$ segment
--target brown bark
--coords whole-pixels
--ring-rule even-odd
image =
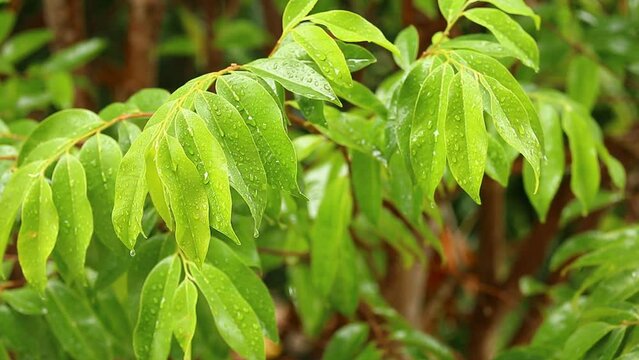
[[[129,19],[128,34],[126,48],[126,64],[122,80],[121,85],[116,91],[115,97],[119,100],[125,99],[136,91],[143,88],[155,86],[157,82],[158,63],[157,59],[156,48],[160,33],[164,11],[164,4],[162,0],[129,0]]]
[[[494,297],[486,298],[482,304],[475,311],[483,314],[474,314],[473,318],[471,338],[468,352],[470,360],[488,360],[494,357],[495,345],[498,334],[498,329],[506,315],[516,307],[522,298],[519,288],[519,281],[522,277],[534,275],[542,265],[552,242],[560,227],[560,219],[562,210],[572,198],[568,182],[564,181],[550,208],[546,223],[538,223],[522,242],[518,250],[516,259],[506,280],[501,286],[504,292],[508,297],[508,301]]]
[[[86,38],[86,32],[84,8],[84,4],[83,0],[44,0],[44,13],[47,26],[54,34],[54,39],[51,45],[52,51],[57,51],[66,48],[83,40]],[[92,108],[93,102],[89,94],[82,89],[76,88],[74,105],[77,107],[88,108]],[[74,73],[77,75],[84,76],[88,74],[87,66],[77,69]]]

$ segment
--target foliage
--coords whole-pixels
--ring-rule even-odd
[[[112,103],[97,113],[73,107],[74,69],[92,59],[105,45],[93,39],[56,53],[23,71],[17,64],[52,39],[46,29],[21,33],[6,40],[0,52],[0,69],[3,75],[0,132],[0,254],[15,245],[18,258],[4,257],[2,276],[9,277],[16,260],[28,285],[0,287],[0,355],[13,354],[21,358],[55,354],[61,358],[94,359],[127,358],[164,359],[170,357],[226,359],[231,351],[246,359],[265,359],[270,345],[280,341],[274,294],[290,299],[307,337],[319,337],[337,316],[341,321],[324,350],[324,359],[455,358],[455,349],[417,327],[388,304],[379,283],[388,263],[388,248],[395,249],[407,266],[424,263],[432,246],[442,258],[452,255],[435,228],[445,229],[446,199],[463,189],[456,206],[471,208],[482,203],[482,185],[488,177],[507,188],[520,158],[523,188],[540,221],[545,222],[565,177],[576,200],[564,210],[563,221],[598,210],[620,198],[626,186],[626,170],[604,144],[604,131],[593,115],[599,93],[606,91],[593,72],[613,72],[585,55],[570,60],[565,94],[543,81],[527,88],[514,75],[532,80],[546,72],[538,43],[516,19],[523,15],[538,30],[542,19],[521,0],[439,0],[437,5],[447,25],[420,55],[420,35],[413,26],[402,30],[392,44],[376,26],[353,11],[333,10],[312,12],[318,1],[290,0],[283,11],[282,33],[269,56],[198,76],[171,93],[157,88],[142,89],[123,102]],[[571,280],[552,288],[537,284],[536,293],[548,293],[555,302],[530,345],[505,350],[498,359],[544,359],[609,358],[636,355],[636,227],[580,234],[563,242],[551,256],[550,272],[580,254],[567,268]],[[207,49],[189,11],[178,14],[189,35],[173,37],[158,49],[164,56],[201,54]],[[372,43],[400,68],[373,91],[354,74],[378,61],[363,43]],[[216,44],[224,49],[255,30],[250,22],[238,22],[224,29]],[[39,123],[21,119],[36,110],[46,110],[52,105],[58,110]],[[11,12],[0,14],[0,40],[7,37],[14,21]],[[614,128],[624,129],[628,110],[617,104]],[[275,294],[268,276],[284,278],[286,293]],[[461,23],[488,33],[455,36]],[[253,50],[268,42],[263,33],[245,47]],[[614,81],[610,91],[623,92],[623,86]],[[609,191],[603,192],[605,176],[610,177]]]

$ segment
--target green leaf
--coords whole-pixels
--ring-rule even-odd
[[[618,328],[611,331],[611,333],[609,337],[606,341],[601,350],[599,360],[610,360],[614,359],[615,355],[624,339],[626,332],[626,328]]]
[[[119,123],[118,128],[118,142],[123,153],[129,152],[128,151],[135,140],[141,133],[140,128],[136,125],[128,121],[124,121]]]
[[[338,264],[337,274],[330,293],[329,298],[330,302],[337,311],[345,316],[352,318],[357,310],[360,299],[360,272],[358,268],[358,264],[357,251],[349,234],[347,233],[344,238],[338,258],[334,259]]]
[[[471,50],[496,58],[512,57],[512,55],[510,51],[500,44],[496,42],[494,36],[487,34],[473,34],[469,35],[462,35],[448,41],[441,43],[441,48],[446,49],[462,49]]]
[[[568,96],[572,99],[584,106],[587,110],[591,111],[595,104],[599,94],[600,88],[600,81],[599,66],[597,63],[585,56],[576,56],[570,63],[568,70],[566,84]]]
[[[311,67],[298,60],[287,58],[269,58],[257,60],[243,66],[243,67],[260,76],[275,80],[288,90],[311,99],[327,101],[340,105],[339,100],[328,82],[324,77]],[[220,82],[218,79],[218,87]]]
[[[503,11],[510,14],[517,15],[527,16],[533,20],[537,29],[540,29],[541,19],[538,15],[537,16],[534,12],[525,2],[524,0],[481,0],[483,1],[492,4]]]
[[[236,255],[230,247],[221,241],[213,240],[211,243],[209,261],[230,278],[239,293],[249,304],[257,316],[266,335],[275,342],[279,340],[275,314],[275,308],[268,289],[256,273],[243,263],[241,259]]]
[[[177,139],[171,136],[165,136],[158,145],[156,162],[159,176],[166,189],[169,202],[175,221],[175,234],[178,245],[188,259],[195,262],[199,265],[203,263],[207,253],[210,239],[209,220],[209,205],[204,182],[196,167],[189,159]]]
[[[399,51],[399,55],[393,53],[393,57],[396,63],[405,71],[409,71],[413,62],[417,59],[419,48],[419,35],[417,29],[411,25],[400,32],[395,41],[395,45]]]
[[[114,206],[116,176],[122,157],[122,153],[116,141],[106,135],[98,134],[86,142],[80,151],[79,158],[86,173],[87,191],[88,198],[93,210],[93,229],[97,238],[112,251],[117,253],[124,250],[123,244],[119,241],[114,229],[111,217]]]
[[[539,185],[535,194],[536,175],[528,163],[524,164],[523,174],[525,190],[540,219],[545,221],[548,210],[553,199],[558,190],[562,180],[565,168],[565,158],[563,136],[559,115],[555,109],[550,105],[542,103],[539,107],[539,114],[544,133],[545,144],[544,155],[541,162],[541,167],[543,170],[539,178]]]
[[[370,110],[383,117],[387,117],[387,109],[381,101],[369,88],[358,82],[354,81],[351,87],[347,88],[334,84],[333,87],[337,95],[348,102],[364,109]]]
[[[466,0],[439,0],[438,2],[440,10],[442,14],[449,24],[456,20],[460,14],[466,3]]]
[[[339,39],[346,42],[372,42],[385,48],[395,54],[399,54],[399,50],[392,43],[387,40],[382,32],[375,26],[359,15],[351,12],[340,10],[334,10],[311,15],[306,18],[312,22],[327,27],[332,34]]]
[[[50,75],[46,78],[46,83],[47,89],[52,98],[53,104],[60,109],[70,108],[73,104],[74,98],[74,91],[75,91],[73,79],[70,73],[64,72],[58,72]]]
[[[138,359],[168,359],[173,328],[173,301],[181,273],[181,260],[175,255],[166,258],[155,266],[148,276],[143,286],[137,323],[134,331],[133,344],[135,354]]]
[[[268,181],[271,186],[288,192],[294,195],[300,194],[297,182],[297,160],[293,146],[287,134],[279,107],[267,92],[253,79],[236,75],[231,75],[219,79],[217,83],[217,92],[235,106],[242,115],[250,130],[259,151],[267,175]]]
[[[47,283],[47,272],[46,268],[48,258],[55,246],[59,225],[58,214],[53,202],[51,187],[42,175],[33,185],[26,196],[22,210],[22,224],[18,236],[17,246],[18,250],[18,257],[25,279],[40,292],[43,293]]]
[[[14,12],[8,11],[0,11],[0,43],[3,42],[10,33],[13,28],[15,21],[15,16]]]
[[[250,306],[237,290],[232,282],[222,271],[211,265],[205,263],[201,269],[190,267],[193,278],[207,301],[214,318],[216,326],[221,336],[229,345],[234,350],[241,356],[249,360],[260,360],[265,358],[265,350],[260,325],[258,318]]]
[[[65,350],[76,359],[112,359],[109,336],[89,305],[87,300],[71,289],[57,281],[52,281],[46,290],[46,302],[47,312],[45,317],[52,331]]]
[[[562,352],[560,358],[565,360],[572,359],[579,359],[598,341],[613,329],[612,325],[602,322],[593,322],[578,327],[574,333],[569,337],[565,344]]]
[[[350,88],[353,83],[348,65],[342,52],[334,39],[327,34],[324,30],[317,26],[309,24],[296,28],[293,32],[293,38],[301,47],[305,49],[327,79],[342,87]]]
[[[87,63],[96,57],[106,46],[106,42],[101,39],[91,39],[73,45],[58,52],[57,52],[42,64],[41,70],[44,74],[59,71],[71,71]]]
[[[227,101],[219,95],[206,92],[199,92],[195,99],[195,104],[198,114],[205,120],[210,131],[220,144],[225,152],[231,186],[236,190],[248,205],[255,223],[255,229],[259,228],[266,204],[266,194],[267,182],[266,173],[250,131],[237,109]]]
[[[166,187],[160,178],[158,167],[157,153],[158,149],[151,145],[147,150],[145,156],[146,170],[145,175],[149,194],[155,208],[167,227],[171,230],[175,230],[175,222],[171,211]]]
[[[479,192],[486,163],[487,145],[487,135],[483,115],[483,103],[478,81],[471,72],[464,70],[454,76],[450,85],[449,102],[450,109],[447,113],[445,128],[445,135],[448,163],[453,176],[463,189],[479,204],[481,203]]]
[[[80,137],[89,132],[98,128],[105,123],[95,114],[87,110],[75,109],[70,109],[58,112],[48,117],[42,122],[38,126],[30,135],[21,148],[18,164],[20,165],[35,148],[40,144],[52,139],[59,138],[74,139]]]
[[[146,179],[146,160],[145,156],[148,148],[159,130],[159,126],[152,126],[151,128],[145,129],[132,145],[130,149],[121,160],[117,174],[115,186],[115,195],[112,219],[115,231],[119,238],[129,249],[133,249],[137,240],[138,235],[142,232],[141,223],[144,208],[144,204],[148,190]]]
[[[354,44],[350,44],[339,41],[337,43],[343,53],[350,71],[351,72],[355,72],[367,67],[368,66],[377,62],[377,60],[373,54],[365,48],[361,46]]]
[[[497,39],[501,44],[512,52],[514,57],[521,60],[527,66],[537,71],[539,70],[539,52],[535,40],[527,33],[521,27],[517,22],[501,11],[495,9],[485,8],[475,8],[464,12],[465,17],[474,22],[488,29]]]
[[[310,99],[297,95],[296,96],[297,104],[303,116],[309,121],[314,124],[326,127],[327,123],[324,114],[324,101]],[[298,154],[298,160],[300,157],[298,152]]]
[[[537,188],[538,181],[541,171],[540,166],[542,155],[539,141],[532,127],[526,110],[514,93],[509,90],[498,81],[490,77],[486,77],[481,80],[485,81],[486,89],[490,95],[490,114],[497,131],[502,138],[507,143],[523,155],[531,166],[535,174],[536,182],[535,190]]]
[[[312,336],[317,336],[322,329],[327,316],[326,303],[323,296],[320,295],[313,285],[312,276],[307,266],[303,264],[296,264],[298,265],[288,267],[288,280],[291,287],[291,296],[303,326],[304,332]]]
[[[614,185],[620,190],[624,190],[626,186],[626,172],[624,167],[622,163],[611,155],[606,148],[602,141],[597,146],[598,153],[601,160],[607,168],[610,177]]]
[[[498,81],[503,86],[514,94],[525,108],[530,120],[530,123],[542,148],[544,148],[543,134],[543,130],[539,121],[535,108],[527,94],[519,83],[502,63],[495,59],[478,52],[465,50],[456,50],[452,56],[457,60],[465,64],[483,75],[484,78],[491,77]]]
[[[327,296],[331,289],[337,275],[339,262],[335,261],[338,257],[345,240],[347,228],[351,218],[352,202],[348,178],[340,177],[331,181],[327,186],[324,197],[321,202],[317,216],[311,230],[311,267],[313,282],[317,289],[322,295]]]
[[[395,108],[396,130],[397,144],[399,152],[402,156],[407,167],[410,167],[411,161],[410,142],[413,123],[413,117],[416,115],[415,108],[421,93],[425,80],[434,66],[432,57],[424,60],[420,60],[406,76],[405,80],[401,84],[401,88],[396,92],[397,96],[397,102]]]
[[[322,357],[323,360],[346,360],[353,359],[363,348],[369,336],[369,326],[362,323],[353,323],[340,328],[331,338]]]
[[[44,46],[53,39],[53,34],[48,29],[36,29],[24,31],[12,37],[3,44],[0,56],[11,63],[16,63],[21,61],[36,51]]]
[[[504,144],[491,135],[488,138],[487,157],[486,168],[486,174],[496,181],[504,187],[507,187],[509,179],[512,163],[508,158]]]
[[[0,298],[12,307],[16,311],[22,314],[29,315],[41,315],[46,314],[46,309],[44,301],[41,295],[34,289],[30,287],[22,287],[20,288],[3,290],[0,294]]]
[[[351,165],[353,186],[354,194],[360,209],[364,214],[373,224],[377,224],[381,212],[382,202],[381,167],[379,161],[372,157],[359,151],[351,151]]]
[[[19,210],[22,203],[35,182],[38,180],[38,175],[42,170],[43,162],[34,162],[20,168],[14,173],[4,189],[0,198],[0,207],[2,210],[2,217],[0,217],[0,254],[3,258],[9,238]]]
[[[84,265],[87,251],[93,232],[93,216],[90,202],[87,196],[87,183],[83,166],[77,158],[67,154],[60,159],[55,168],[52,179],[53,200],[58,213],[60,227],[55,250],[60,256],[60,260],[64,263],[67,277],[84,283]]]
[[[597,194],[599,190],[600,180],[600,171],[597,153],[597,141],[593,137],[586,116],[580,110],[569,107],[565,107],[562,116],[562,126],[568,138],[572,161],[571,166],[571,187],[572,191],[582,204],[584,215],[593,205]]]
[[[196,308],[198,296],[198,292],[196,287],[191,280],[186,279],[178,286],[173,299],[173,331],[177,340],[184,352],[184,359],[191,359],[191,344],[195,332],[197,320]]]
[[[151,88],[147,89],[143,89],[133,94],[127,101],[127,105],[137,108],[140,112],[154,112],[158,110],[164,103],[166,103],[170,95],[165,89]]]
[[[413,108],[409,110],[407,122],[411,123],[409,151],[413,169],[417,182],[425,193],[427,199],[434,202],[434,193],[438,186],[444,173],[446,164],[445,130],[449,99],[449,89],[453,75],[452,67],[446,63],[434,69],[423,81],[416,98]]]
[[[317,2],[317,0],[290,0],[287,4],[283,14],[283,28],[285,32],[296,26],[305,16],[309,14]]]
[[[177,118],[176,123],[178,140],[186,150],[186,155],[195,165],[197,170],[206,189],[209,206],[209,222],[211,227],[220,232],[237,243],[240,242],[231,225],[232,204],[227,164],[225,154],[220,144],[212,135],[203,119],[196,113],[186,110],[182,110],[182,114]]]

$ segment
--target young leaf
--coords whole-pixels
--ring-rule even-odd
[[[486,88],[490,95],[490,112],[496,129],[500,136],[511,146],[523,155],[531,166],[538,180],[541,171],[540,166],[542,155],[540,144],[532,127],[526,110],[514,93],[509,90],[496,80],[487,76],[484,80],[488,88]]]
[[[572,160],[571,167],[571,189],[582,205],[583,213],[587,212],[594,204],[596,196],[598,192],[600,183],[600,171],[597,153],[596,141],[592,136],[589,125],[585,116],[578,109],[570,108],[565,108],[562,115],[562,126],[568,138]]]
[[[148,148],[160,127],[156,125],[144,130],[137,140],[132,144],[131,148],[122,159],[117,174],[115,186],[115,197],[112,218],[115,231],[119,238],[129,249],[133,249],[137,240],[137,236],[142,232],[141,223],[145,201],[148,190],[146,179],[146,161],[145,156]]]
[[[93,226],[96,237],[113,252],[120,252],[124,250],[123,244],[119,241],[114,229],[111,216],[114,205],[116,176],[122,157],[122,153],[116,141],[106,135],[98,134],[86,142],[80,151],[79,158],[86,174],[87,188],[87,194],[93,210]]]
[[[169,202],[175,221],[175,237],[180,248],[189,260],[195,262],[199,265],[203,263],[207,253],[210,239],[209,220],[209,205],[203,179],[198,172],[196,167],[188,158],[177,139],[171,136],[167,136],[161,140],[157,149],[157,167],[160,178],[166,188]]]
[[[380,30],[361,16],[351,12],[340,10],[334,10],[311,15],[306,18],[314,23],[327,27],[332,34],[339,39],[346,42],[372,42],[385,48],[395,54],[399,54],[399,50],[392,43],[388,41]]]
[[[20,168],[15,172],[6,186],[0,197],[0,209],[2,209],[2,217],[0,217],[0,256],[4,257],[5,250],[15,221],[20,207],[32,186],[38,179],[37,174],[42,170],[43,162],[34,162]],[[4,276],[0,272],[0,277]]]
[[[328,295],[336,278],[339,262],[335,261],[339,256],[345,237],[352,210],[352,201],[349,189],[349,180],[343,176],[331,181],[326,188],[325,195],[321,202],[315,222],[311,230],[311,267],[313,282],[319,292],[324,296]]]
[[[283,16],[283,28],[285,32],[296,26],[313,8],[317,2],[317,0],[290,0],[287,5],[284,11]]]
[[[324,30],[317,26],[311,24],[303,26],[300,26],[293,31],[293,38],[310,56],[318,66],[327,79],[343,87],[350,88],[353,83],[348,65],[344,56],[334,39],[327,34]]]
[[[45,317],[52,331],[64,349],[76,359],[113,359],[110,346],[109,335],[89,305],[87,300],[71,289],[57,281],[52,281],[46,292],[46,304],[47,312]]]
[[[400,32],[395,41],[395,45],[399,51],[399,55],[393,54],[395,62],[405,71],[409,71],[412,64],[418,56],[419,46],[419,35],[416,28],[411,25]]]
[[[181,260],[175,255],[163,260],[153,268],[143,285],[138,318],[134,332],[133,343],[135,354],[138,359],[164,359],[168,358],[173,327],[172,315],[174,298],[181,272]]]
[[[257,316],[266,335],[275,342],[279,340],[275,315],[275,310],[273,302],[266,286],[253,270],[244,264],[228,245],[221,241],[214,239],[211,243],[209,261],[220,270],[233,280],[234,285],[239,293],[249,304]]]
[[[465,11],[464,14],[468,19],[488,29],[497,39],[502,45],[510,50],[516,58],[520,59],[525,65],[537,71],[539,70],[539,52],[536,42],[531,36],[522,29],[520,25],[503,12],[495,9],[485,8],[475,8],[470,10]]]
[[[217,329],[227,344],[241,356],[249,360],[260,360],[265,358],[265,350],[259,320],[250,306],[237,290],[231,280],[221,271],[212,265],[206,263],[200,268],[190,267],[195,282],[207,301],[214,318]]]
[[[196,287],[191,280],[186,279],[178,286],[173,299],[173,331],[177,340],[184,352],[184,360],[191,359],[191,344],[195,332],[197,320],[196,308],[198,296],[198,292]]]
[[[297,161],[293,146],[284,129],[282,115],[277,105],[266,91],[256,81],[249,78],[236,75],[231,75],[219,79],[217,83],[217,92],[235,106],[242,115],[250,130],[260,153],[268,179],[270,185],[295,195],[300,193],[297,182]]]
[[[381,171],[381,167],[379,161],[371,156],[355,150],[351,152],[351,161],[353,188],[355,197],[359,206],[363,213],[373,224],[377,224],[381,212],[382,202]]]
[[[452,67],[447,64],[443,64],[431,72],[422,83],[413,109],[409,113],[409,121],[411,125],[410,141],[409,145],[412,165],[417,182],[425,193],[428,200],[433,201],[435,192],[444,173],[446,162],[445,132],[449,98],[448,92],[453,75]]]
[[[464,6],[467,1],[465,0],[439,0],[438,2],[440,10],[445,19],[450,23],[459,16]]]
[[[58,214],[53,202],[51,189],[44,177],[40,176],[38,180],[33,184],[26,197],[22,209],[22,225],[19,232],[17,241],[18,257],[25,279],[40,292],[44,292],[47,282],[47,274],[46,267],[48,258],[55,246],[56,238],[58,234],[59,224]]]
[[[178,116],[176,123],[178,140],[187,150],[186,155],[195,165],[206,188],[209,205],[209,218],[210,226],[239,244],[239,240],[231,225],[232,204],[226,157],[220,144],[212,135],[203,119],[197,114],[187,110],[182,110],[182,114]]]
[[[544,104],[539,105],[539,114],[544,131],[545,144],[544,155],[541,165],[542,171],[539,180],[539,186],[535,194],[535,173],[528,163],[524,164],[523,174],[525,190],[540,219],[545,222],[547,213],[553,198],[558,190],[562,180],[565,168],[565,158],[563,136],[559,115],[552,105]]]
[[[338,105],[342,105],[328,82],[324,77],[311,67],[298,60],[287,58],[270,58],[253,61],[243,67],[260,76],[274,80],[281,84],[283,87],[292,92],[306,97],[312,99],[332,102]]]
[[[92,39],[77,43],[69,47],[57,52],[42,64],[41,73],[50,73],[58,71],[71,71],[83,65],[91,60],[99,54],[106,46],[106,42],[101,39]]]
[[[57,138],[63,138],[72,139],[82,135],[103,125],[104,123],[97,115],[87,110],[75,109],[71,109],[58,112],[46,118],[30,135],[23,145],[21,149],[18,163],[21,164],[38,145],[49,140]]]
[[[60,226],[55,250],[60,255],[60,259],[65,265],[69,279],[84,282],[84,265],[87,251],[93,232],[93,213],[87,195],[87,186],[85,172],[79,160],[71,155],[65,155],[59,161],[53,173],[52,182],[53,198],[58,214]]]
[[[248,205],[255,223],[255,229],[259,228],[266,203],[266,194],[267,182],[266,173],[250,131],[237,109],[227,101],[219,95],[206,92],[199,92],[195,99],[195,105],[198,113],[207,123],[208,128],[220,144],[225,152],[231,186],[236,190]]]
[[[479,192],[486,163],[487,143],[487,135],[483,115],[483,103],[478,81],[473,74],[466,70],[464,70],[454,76],[451,82],[449,97],[449,110],[447,114],[445,126],[445,135],[448,163],[453,176],[460,185],[477,203],[481,203]]]

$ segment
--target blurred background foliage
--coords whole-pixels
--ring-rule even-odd
[[[639,0],[529,0],[543,21],[539,32],[528,18],[519,20],[536,39],[541,50],[541,65],[538,73],[516,63],[507,63],[527,89],[557,89],[592,110],[593,117],[604,130],[607,147],[624,164],[629,180],[623,193],[601,192],[596,211],[585,217],[563,185],[545,223],[541,225],[526,198],[521,173],[521,162],[516,162],[509,188],[482,192],[485,207],[479,208],[467,197],[453,191],[441,201],[445,227],[437,234],[446,262],[434,253],[415,251],[414,244],[387,250],[378,260],[380,271],[386,274],[389,289],[407,279],[409,286],[422,287],[426,297],[421,318],[408,320],[470,358],[482,359],[507,347],[528,343],[541,322],[543,311],[552,298],[544,295],[548,287],[566,281],[565,274],[548,266],[548,254],[573,234],[595,229],[606,230],[639,221],[639,115]],[[286,0],[42,0],[7,0],[0,20],[0,116],[11,130],[0,132],[25,137],[37,121],[59,108],[82,107],[97,110],[115,101],[123,101],[141,88],[160,87],[171,91],[200,74],[268,55],[281,31],[280,18]],[[434,34],[446,27],[434,0],[320,0],[315,12],[341,8],[357,12],[381,28],[391,40],[405,27],[413,24],[420,34],[421,50],[425,50]],[[371,46],[378,63],[354,75],[357,79],[382,95],[399,70],[389,53]],[[262,256],[267,283],[285,294],[280,257]],[[295,348],[288,354],[307,353],[317,345],[313,345],[293,331],[284,333],[284,345]],[[504,227],[505,231],[494,245],[482,246],[483,229]],[[429,258],[428,276],[418,280],[411,265],[425,257]],[[411,235],[393,217],[385,216],[389,234]],[[453,30],[453,35],[481,33],[478,26],[465,22]],[[265,247],[280,240],[283,232],[265,233],[258,241]],[[391,291],[385,294],[401,313],[406,299]],[[341,320],[336,319],[323,330],[330,334]],[[486,279],[482,269],[490,266],[495,278]],[[296,320],[285,317],[294,329]],[[12,142],[12,138],[1,138],[2,143]],[[319,334],[322,329],[306,329]]]

